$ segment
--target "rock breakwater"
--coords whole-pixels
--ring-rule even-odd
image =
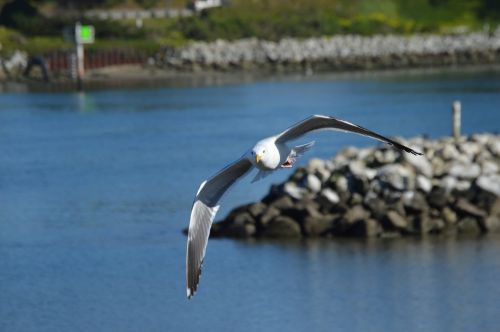
[[[415,138],[408,141],[400,140],[406,145],[423,152],[425,156],[415,156],[397,151],[388,146],[361,149],[348,147],[329,160],[311,159],[307,166],[296,170],[285,183],[273,185],[268,193],[261,201],[239,207],[230,212],[224,220],[213,225],[210,236],[247,237],[327,237],[334,236],[383,237],[418,234],[467,233],[479,233],[500,231],[500,135],[476,134],[456,141],[452,138],[433,140]]]
[[[260,70],[264,69],[281,71],[294,70],[319,71],[324,70],[367,69],[376,68],[399,68],[441,66],[464,64],[483,64],[500,62],[500,29],[493,33],[482,32],[452,35],[414,35],[410,36],[378,35],[367,37],[355,35],[342,35],[330,37],[301,39],[285,38],[277,42],[260,40],[253,38],[234,41],[196,42],[182,48],[168,48],[158,57],[157,65],[184,70],[204,70],[208,69],[219,70]]]

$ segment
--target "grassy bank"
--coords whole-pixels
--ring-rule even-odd
[[[187,18],[147,19],[143,21],[142,27],[137,27],[135,20],[111,21],[90,20],[80,17],[86,6],[101,8],[114,8],[118,6],[130,8],[149,8],[165,6],[165,1],[118,1],[110,0],[78,2],[67,8],[63,7],[72,1],[25,1],[31,9],[7,17],[2,13],[0,34],[1,52],[6,54],[14,49],[23,49],[30,53],[43,53],[71,46],[62,38],[62,29],[79,19],[84,23],[93,24],[96,28],[97,43],[89,47],[94,49],[109,48],[133,48],[152,55],[161,45],[179,46],[193,40],[201,40],[208,41],[220,38],[231,40],[249,37],[256,37],[268,40],[277,40],[284,37],[294,37],[301,38],[340,34],[357,34],[366,35],[391,33],[400,34],[423,33],[449,33],[458,29],[475,30],[494,27],[498,24],[500,16],[500,2],[491,0],[382,0],[378,1],[358,0],[291,0],[286,2],[275,0],[234,0],[227,6]],[[169,5],[179,7],[183,5],[183,1],[173,1]],[[68,13],[62,16],[53,13]]]

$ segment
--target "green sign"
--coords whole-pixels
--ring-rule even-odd
[[[77,24],[75,34],[76,32],[76,38],[78,43],[85,44],[93,43],[94,41],[94,27],[90,25],[78,25]]]

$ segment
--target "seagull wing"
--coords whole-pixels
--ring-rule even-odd
[[[276,143],[282,143],[296,139],[312,131],[324,129],[328,129],[337,130],[356,133],[361,135],[370,137],[389,144],[399,149],[415,155],[421,155],[422,153],[417,152],[412,149],[397,142],[360,126],[333,117],[321,115],[314,115],[292,126],[276,136]]]
[[[210,231],[211,225],[219,207],[217,203],[230,186],[252,169],[253,165],[247,158],[244,157],[229,165],[214,176],[202,183],[195,198],[192,209],[188,231],[186,262],[186,277],[187,295],[189,299],[194,294],[197,289],[203,261]]]

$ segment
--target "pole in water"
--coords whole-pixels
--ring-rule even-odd
[[[453,136],[456,141],[458,141],[460,137],[461,125],[461,105],[460,101],[454,101],[452,105],[452,118],[453,124],[452,122],[453,130]]]
[[[77,73],[77,88],[78,90],[82,90],[82,82],[84,74],[84,49],[83,44],[80,37],[81,32],[80,31],[81,27],[81,23],[77,22],[75,25],[75,37],[76,55],[77,69],[76,67]]]

